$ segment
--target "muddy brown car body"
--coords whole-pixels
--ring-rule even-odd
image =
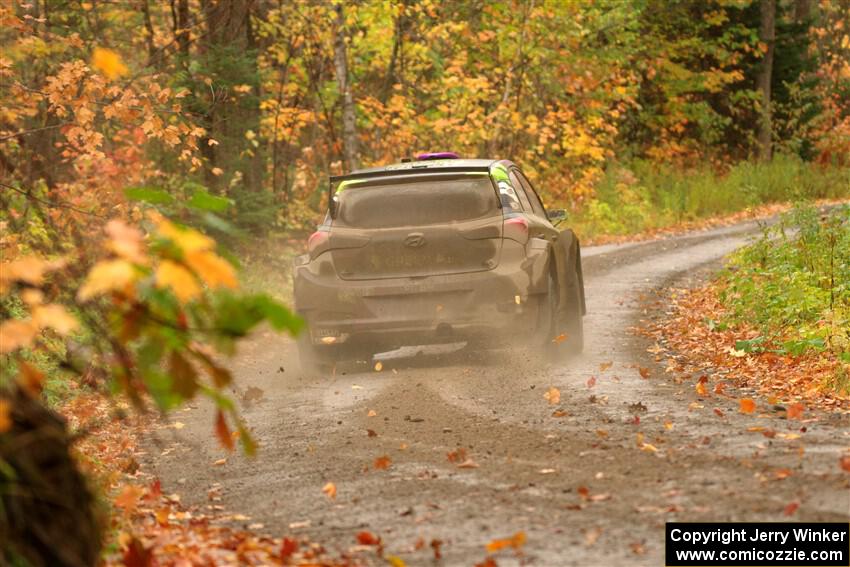
[[[563,218],[563,211],[548,213],[531,185],[516,165],[506,160],[442,159],[410,162],[362,170],[331,179],[329,212],[308,243],[308,253],[296,259],[293,276],[296,311],[308,322],[299,344],[303,368],[322,370],[339,361],[370,358],[372,354],[409,345],[460,342],[481,346],[533,344],[552,354],[582,350],[582,319],[585,309],[579,241],[571,229],[558,230],[550,221]]]

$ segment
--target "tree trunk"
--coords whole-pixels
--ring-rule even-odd
[[[341,98],[342,96],[343,144],[344,160],[349,171],[359,168],[359,160],[356,125],[356,111],[350,87],[347,56],[345,40],[346,38],[344,13],[342,3],[338,3],[335,8],[336,14],[336,25],[334,45],[334,60],[338,87]]]
[[[762,161],[770,161],[772,157],[772,129],[771,106],[771,88],[775,40],[775,30],[776,0],[761,0],[760,7],[761,18],[759,34],[760,41],[767,46],[757,80],[757,86],[761,96],[761,113],[758,130],[758,136],[759,156]]]

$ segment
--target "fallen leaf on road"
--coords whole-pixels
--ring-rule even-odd
[[[741,413],[750,414],[754,412],[756,408],[756,405],[753,399],[747,398],[743,398],[739,400],[739,410]]]
[[[786,516],[790,516],[794,514],[796,512],[800,505],[798,502],[790,502],[784,509],[783,514]]]
[[[844,455],[846,456],[842,456],[839,460],[839,464],[842,469],[846,472],[850,473],[850,455]]]
[[[724,395],[725,393],[726,382],[719,382],[715,384],[714,389],[714,393],[720,395]]]
[[[374,366],[374,370],[377,372],[379,372],[383,369],[383,365],[382,362],[378,361]]]
[[[387,561],[391,567],[406,567],[406,564],[399,556],[389,555],[385,557]]]
[[[664,424],[665,429],[668,430],[672,430],[674,426],[672,422],[670,421],[665,421]]]
[[[460,463],[456,466],[459,468],[478,468],[480,464],[478,464],[470,458],[467,458],[466,460],[461,463]]]
[[[631,551],[636,555],[643,555],[647,552],[643,544],[639,542],[634,542],[630,544]]]
[[[367,417],[373,417],[377,416],[377,412],[374,410],[372,410],[370,409],[367,414]]]
[[[654,445],[647,443],[643,443],[641,447],[641,450],[649,452],[658,452],[658,450]]]
[[[609,362],[604,362],[599,365],[600,372],[604,372],[613,366],[613,362],[611,361],[607,361]]]
[[[180,430],[184,428],[185,426],[185,424],[181,422],[178,421],[171,424],[171,427],[177,430]]]
[[[800,419],[802,416],[805,409],[804,405],[800,403],[794,403],[789,405],[786,411],[786,417],[789,419]]]
[[[367,429],[367,433],[368,437],[377,437],[377,433],[373,430],[371,429]]]
[[[567,335],[564,333],[562,333],[558,335],[551,341],[556,344],[560,344],[564,342],[567,338]]]
[[[494,553],[502,549],[509,547],[516,549],[521,548],[526,542],[526,535],[524,531],[519,531],[509,538],[497,539],[491,540],[486,546],[487,553]]]
[[[380,545],[381,539],[370,532],[366,531],[360,531],[356,536],[357,542],[361,545]]]
[[[465,448],[460,447],[455,450],[451,451],[447,453],[447,458],[450,462],[454,463],[458,463],[466,460],[467,453]]]
[[[595,376],[591,376],[586,383],[588,389],[593,388],[596,384],[597,379]]]
[[[331,500],[335,499],[337,492],[337,488],[333,482],[328,482],[323,486],[322,492]]]
[[[714,412],[717,416],[722,418],[726,415],[724,413],[721,409],[717,408],[714,408]]]
[[[774,471],[774,476],[776,480],[781,480],[789,477],[793,474],[791,470],[783,468],[778,470]]]
[[[599,527],[595,527],[584,532],[585,540],[585,544],[589,547],[594,545],[602,534],[603,529]]]
[[[546,468],[539,470],[539,473],[542,474],[553,474],[557,472],[556,469],[552,468]]]
[[[142,487],[134,485],[127,485],[115,499],[114,502],[115,506],[123,509],[127,513],[129,513],[136,509],[139,501],[144,492]]]
[[[644,367],[640,367],[638,368],[641,378],[646,379],[650,377],[651,373],[649,369]]]
[[[281,558],[284,562],[288,560],[293,554],[297,552],[299,545],[297,541],[290,538],[284,537],[281,545],[280,554]]]
[[[568,416],[567,412],[563,410],[556,410],[552,413],[552,417],[554,417],[559,418]]]
[[[227,458],[222,458],[213,462],[213,466],[221,466],[227,463]]]
[[[377,470],[384,470],[389,468],[391,464],[391,460],[389,456],[384,455],[375,459],[374,464],[374,468]]]
[[[543,395],[544,399],[548,400],[550,405],[557,405],[560,401],[560,390],[554,387],[550,387]]]
[[[439,539],[431,539],[430,545],[433,551],[435,561],[439,561],[442,557],[441,552],[441,548],[443,541]]]
[[[581,486],[577,488],[577,494],[584,500],[588,500],[589,498],[589,490],[587,487]]]

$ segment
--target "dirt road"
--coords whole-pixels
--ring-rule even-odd
[[[527,535],[523,560],[529,565],[663,565],[664,521],[847,521],[850,516],[850,477],[837,466],[840,453],[850,442],[849,416],[811,414],[805,422],[784,420],[781,413],[742,415],[734,398],[697,399],[692,379],[677,385],[646,349],[652,345],[628,331],[647,315],[641,298],[669,285],[683,286],[713,268],[724,254],[743,244],[755,227],[747,224],[645,243],[593,247],[583,250],[588,307],[585,354],[560,366],[541,366],[522,353],[488,352],[473,356],[461,353],[386,361],[381,372],[359,367],[321,382],[301,375],[292,341],[264,332],[244,348],[234,366],[240,395],[249,400],[243,411],[262,448],[255,459],[230,454],[225,465],[213,466],[213,462],[226,456],[212,436],[212,410],[204,404],[173,416],[186,427],[158,431],[158,445],[149,445],[152,471],[161,477],[164,491],[181,493],[184,502],[202,508],[221,504],[228,513],[250,516],[239,524],[263,523],[263,533],[308,535],[331,549],[346,550],[361,529],[383,537],[387,553],[400,556],[410,565],[432,564],[432,548],[413,550],[417,538],[442,540],[443,565],[470,565],[484,559],[486,542],[522,531]],[[461,447],[478,468],[458,468],[446,454]],[[543,395],[551,385],[561,390],[560,404],[550,406]],[[496,555],[499,566],[518,564],[510,549]],[[334,482],[339,492],[332,502],[321,491],[326,482]],[[375,458],[389,456],[390,468],[376,471]],[[773,428],[778,434],[771,439],[749,427]],[[800,504],[792,518],[782,513],[792,501]],[[638,447],[638,434],[658,451]],[[651,370],[650,379],[641,378],[637,365]],[[363,561],[386,564],[372,554]],[[209,501],[211,488],[222,500]],[[600,363],[614,363],[602,373]]]

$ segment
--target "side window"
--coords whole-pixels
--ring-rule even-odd
[[[501,204],[504,210],[508,212],[517,212],[522,211],[522,207],[518,198],[515,190],[508,181],[501,180],[497,182]]]
[[[517,171],[517,175],[524,190],[531,202],[531,206],[535,213],[543,218],[547,218],[545,209],[541,201],[528,180],[521,172]]]
[[[521,182],[517,176],[516,170],[511,169],[509,173],[509,177],[512,183],[515,188],[521,202],[524,210],[528,211],[532,211],[532,205],[523,187]]]

